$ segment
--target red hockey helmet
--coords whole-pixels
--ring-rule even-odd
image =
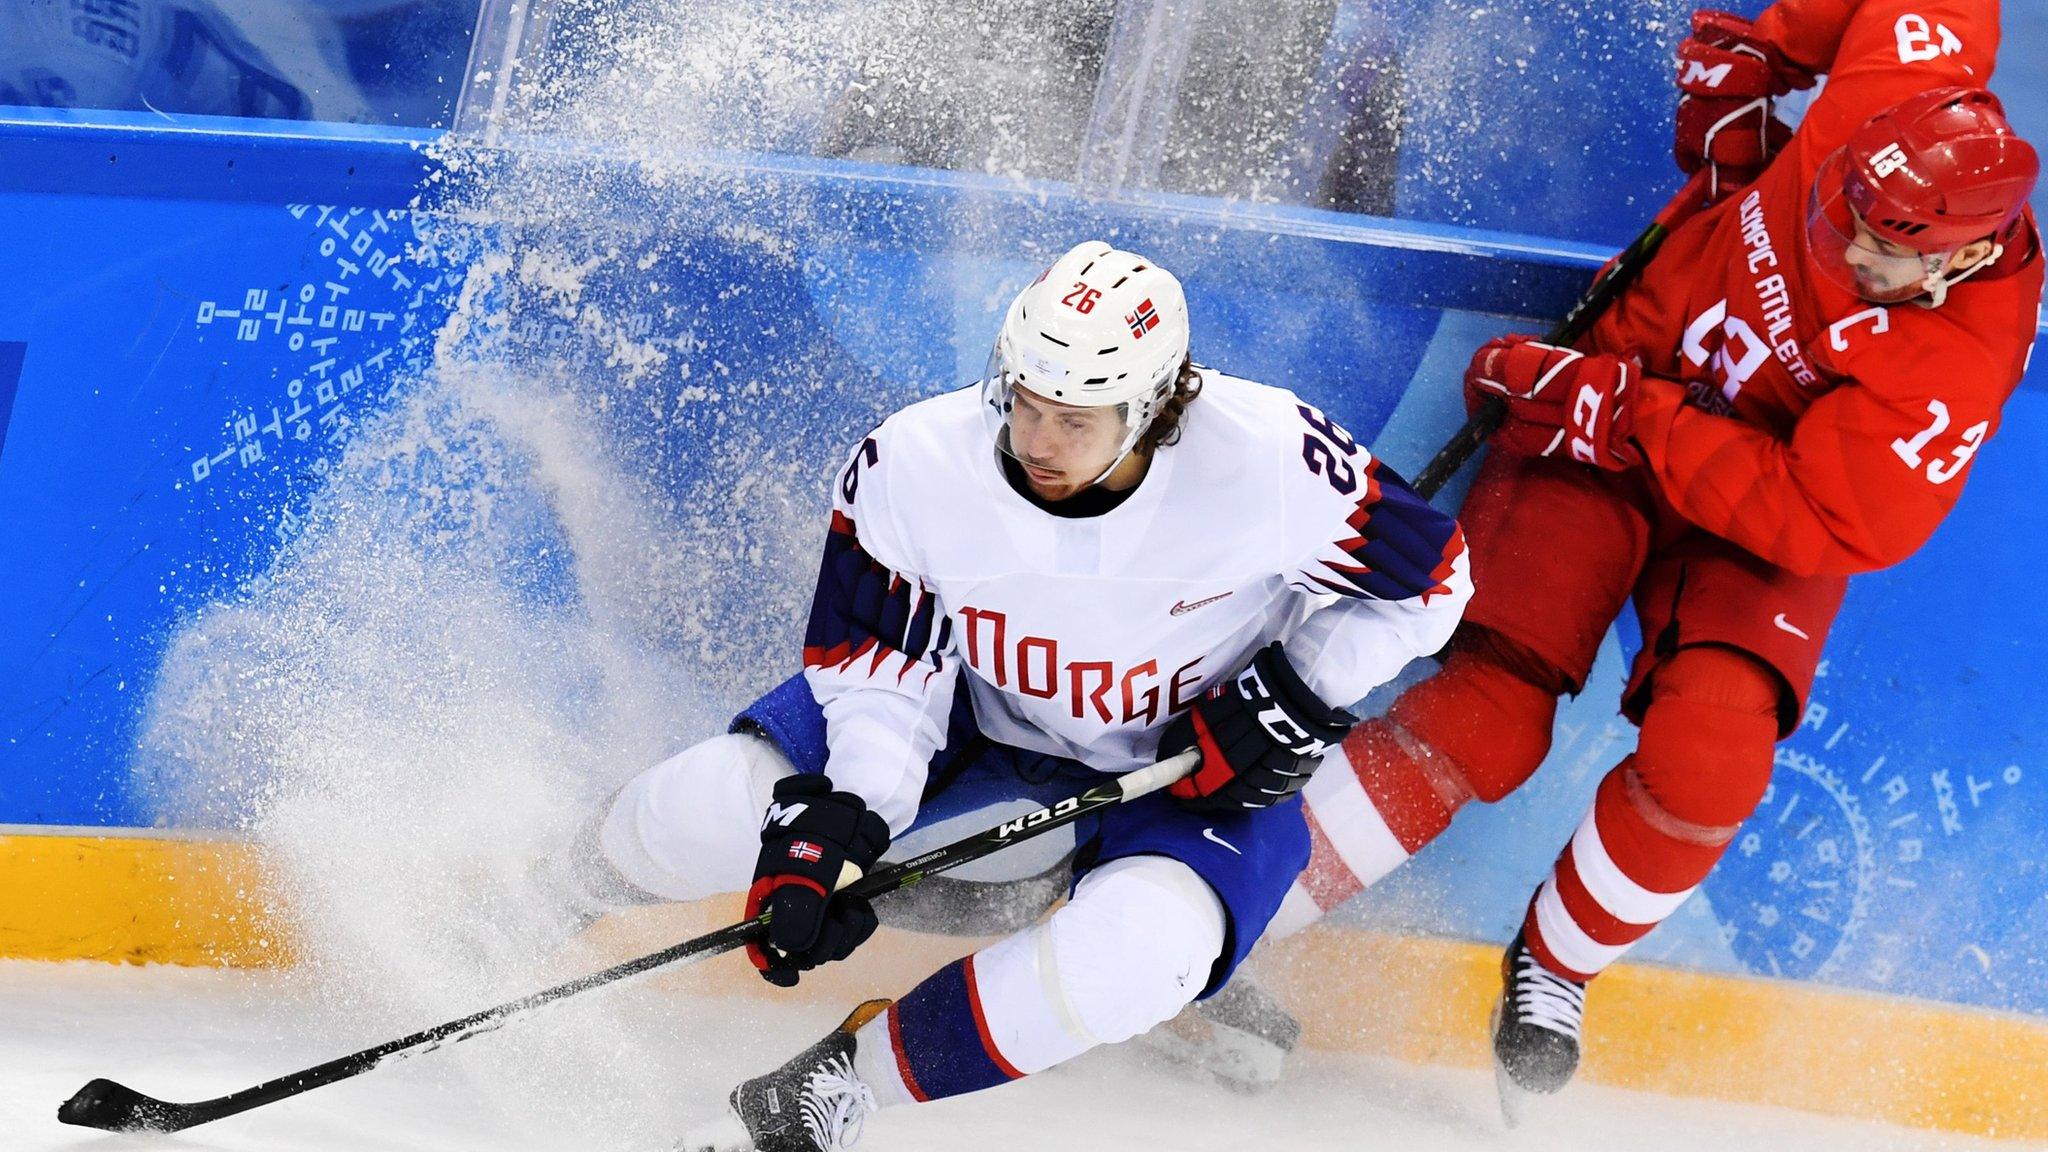
[[[1871,118],[1820,167],[1809,216],[1809,238],[1820,266],[1859,294],[1882,301],[1932,293],[1938,303],[1948,287],[1968,273],[1947,272],[1947,255],[1983,238],[2002,244],[2010,239],[2039,176],[2037,152],[2013,131],[1996,96],[1982,89],[1943,87],[1918,94]],[[1886,277],[1885,261],[1918,263],[1923,273],[1914,277],[1903,264]],[[1876,286],[1887,279],[1897,282],[1894,290]]]

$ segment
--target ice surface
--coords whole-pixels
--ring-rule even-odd
[[[731,1080],[780,1059],[831,1026],[841,1007],[686,995],[656,984],[629,985],[581,997],[464,1044],[374,1070],[356,1079],[174,1136],[110,1135],[57,1125],[56,1105],[90,1077],[108,1075],[144,1092],[176,1100],[213,1097],[433,1022],[351,1011],[309,994],[305,974],[0,962],[0,1149],[213,1152],[445,1152],[546,1149],[609,1152],[660,1149],[695,1114],[715,1103]],[[1451,1152],[1500,1149],[1618,1152],[2007,1149],[2015,1146],[1763,1108],[1685,1100],[1579,1085],[1557,1100],[1531,1126],[1508,1133],[1497,1119],[1490,1074],[1323,1053],[1308,1054],[1279,1089],[1255,1099],[1227,1095],[1129,1046],[1092,1053],[1061,1069],[987,1094],[886,1113],[871,1119],[861,1148],[894,1152],[1166,1149]]]

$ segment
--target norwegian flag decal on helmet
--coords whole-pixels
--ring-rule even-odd
[[[1141,338],[1159,323],[1158,316],[1151,299],[1147,298],[1138,305],[1135,311],[1124,318],[1132,331],[1134,338]]]

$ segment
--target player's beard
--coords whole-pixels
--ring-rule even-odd
[[[1040,469],[1035,464],[1019,459],[1019,466],[1023,469],[1027,485],[1034,494],[1045,500],[1055,502],[1076,495],[1083,485],[1076,484],[1066,472],[1050,469]],[[1041,472],[1053,478],[1042,479]]]
[[[1888,304],[1902,303],[1924,293],[1924,277],[1916,276],[1908,282],[1902,282],[1887,278],[1870,269],[1852,266],[1851,270],[1858,295],[1871,303]]]

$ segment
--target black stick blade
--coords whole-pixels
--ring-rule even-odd
[[[149,1097],[108,1079],[98,1078],[89,1082],[59,1107],[58,1118],[61,1123],[113,1132],[176,1132],[200,1121],[188,1106],[168,1102]]]

